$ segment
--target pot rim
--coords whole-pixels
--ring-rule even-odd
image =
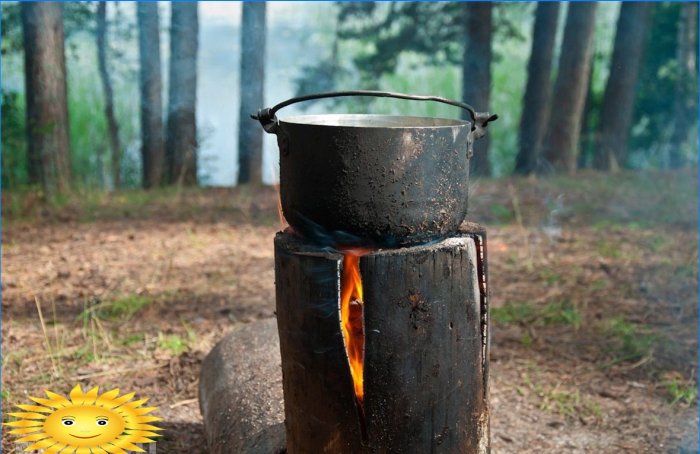
[[[433,117],[371,114],[316,114],[314,115],[294,115],[278,119],[280,124],[289,124],[324,127],[361,128],[372,129],[421,129],[426,128],[435,129],[461,127],[467,126],[471,128],[471,121]]]

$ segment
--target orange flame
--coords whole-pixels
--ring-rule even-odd
[[[278,183],[274,185],[277,193],[277,208],[280,225],[283,232],[289,225],[283,213],[280,188]]]
[[[344,253],[341,284],[341,325],[354,386],[355,394],[358,400],[362,405],[364,395],[363,380],[364,354],[364,344],[365,340],[364,333],[363,304],[363,288],[359,265],[359,257],[368,253],[370,250],[360,249],[345,249]]]

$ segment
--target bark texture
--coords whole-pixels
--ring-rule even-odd
[[[26,124],[28,149],[28,174],[30,183],[39,183],[47,194],[69,190],[71,175],[70,163],[69,120],[67,101],[67,87],[64,42],[63,15],[63,5],[59,3],[21,3],[21,13],[25,59]]]
[[[169,97],[166,148],[166,154],[168,182],[186,185],[197,185],[197,138],[196,115],[197,64],[198,42],[198,5],[194,2],[172,2],[170,41],[171,50],[169,74]]]
[[[594,167],[601,170],[616,170],[626,162],[628,141],[634,105],[635,89],[646,40],[651,8],[652,4],[648,2],[623,2],[620,10],[609,77],[606,86],[601,112],[601,119],[597,144],[594,156]]]
[[[137,15],[139,34],[140,75],[140,90],[141,94],[140,111],[142,143],[141,147],[142,167],[142,187],[147,188],[157,187],[162,183],[164,164],[164,141],[162,111],[162,93],[160,43],[158,3],[137,2]]]
[[[114,110],[114,99],[112,86],[107,65],[107,52],[108,48],[107,39],[107,26],[106,13],[107,3],[103,1],[98,3],[97,14],[97,25],[96,36],[97,40],[98,62],[99,72],[104,94],[104,107],[107,124],[109,144],[111,149],[112,179],[114,187],[117,190],[121,185],[120,169],[121,157],[121,146],[119,136],[119,129]]]
[[[542,154],[548,165],[557,172],[575,173],[577,153],[581,127],[581,118],[585,100],[592,49],[592,40],[595,22],[596,2],[570,2],[568,11],[558,68],[558,73],[553,93],[553,101],[546,135],[543,143]]]
[[[276,294],[287,434],[287,453],[453,453],[482,454],[489,452],[488,357],[488,301],[485,238],[483,230],[474,229],[436,243],[407,248],[375,251],[358,259],[364,293],[364,397],[361,405],[355,396],[338,309],[341,287],[340,276],[345,262],[340,254],[306,243],[287,233],[279,233],[275,240]]]
[[[577,158],[577,168],[580,169],[590,167],[590,156],[592,153],[591,149],[595,144],[595,136],[598,134],[592,121],[591,115],[595,108],[595,102],[592,89],[593,77],[595,69],[596,60],[594,50],[589,68],[587,83],[586,93],[581,123],[581,128],[578,157]],[[595,47],[595,37],[594,39],[594,49]]]
[[[266,33],[266,4],[262,2],[244,2],[243,6],[241,40],[240,105],[238,145],[238,184],[251,183],[262,184],[262,177],[263,132],[261,128],[250,120],[250,115],[263,107],[263,100]]]
[[[479,111],[488,111],[490,100],[492,52],[491,48],[492,28],[492,4],[488,2],[470,2],[464,4],[465,11],[464,32],[465,46],[463,64],[462,99],[475,107]],[[470,174],[480,176],[491,176],[491,166],[488,152],[489,148],[489,136],[487,135],[474,143],[474,154],[470,163]]]
[[[548,116],[551,90],[551,67],[558,22],[559,2],[542,2],[537,5],[534,24],[532,48],[528,65],[528,77],[523,102],[523,110],[521,116],[518,153],[516,160],[515,172],[521,174],[529,174],[535,170],[540,147],[545,130]]]

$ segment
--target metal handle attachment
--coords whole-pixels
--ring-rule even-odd
[[[414,95],[392,92],[368,90],[354,90],[351,91],[326,92],[306,95],[289,99],[278,104],[270,108],[259,109],[257,113],[250,115],[252,119],[258,120],[261,124],[266,132],[275,134],[277,132],[278,122],[276,115],[277,111],[292,104],[300,102],[324,98],[358,96],[386,97],[402,99],[424,101],[434,101],[458,107],[468,111],[473,122],[472,129],[472,136],[474,140],[484,136],[487,133],[485,129],[488,123],[497,119],[498,115],[485,112],[476,112],[474,108],[470,105],[465,103],[435,96],[430,96]]]

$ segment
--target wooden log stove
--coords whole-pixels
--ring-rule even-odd
[[[277,234],[275,241],[276,305],[282,364],[288,453],[489,453],[488,354],[489,347],[486,233],[479,225],[465,223],[457,234],[428,244],[396,249],[365,250],[356,260],[361,278],[359,294],[355,293],[349,303],[346,291],[350,251],[342,252],[331,248],[317,246],[286,231]],[[362,355],[358,364],[352,360],[358,349]],[[343,326],[361,320],[360,328]],[[343,314],[343,304],[349,305],[349,317]]]

